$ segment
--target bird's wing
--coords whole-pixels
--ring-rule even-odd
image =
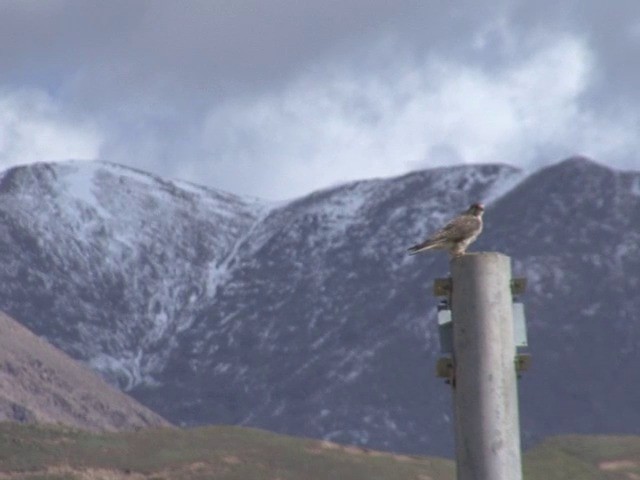
[[[480,226],[480,221],[477,217],[470,215],[462,215],[455,218],[434,234],[430,239],[431,241],[436,242],[445,240],[448,241],[460,241],[475,234]]]

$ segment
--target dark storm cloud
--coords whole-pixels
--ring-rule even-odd
[[[413,168],[458,161],[501,161],[530,164],[577,152],[603,156],[623,166],[635,162],[629,155],[636,148],[640,71],[635,61],[640,53],[640,5],[635,2],[516,2],[351,0],[314,2],[288,0],[170,1],[2,1],[0,5],[0,128],[16,134],[0,136],[0,165],[65,157],[103,158],[240,192],[276,197],[289,196],[344,179],[399,173]]]

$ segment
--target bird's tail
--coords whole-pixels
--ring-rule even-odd
[[[438,246],[438,244],[431,241],[425,241],[425,242],[415,245],[409,248],[408,251],[409,254],[412,255],[434,248]]]

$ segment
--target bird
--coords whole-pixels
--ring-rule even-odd
[[[442,228],[421,243],[414,245],[408,249],[409,254],[412,255],[429,250],[434,249],[448,250],[451,256],[455,258],[465,254],[467,248],[471,243],[475,241],[482,231],[483,227],[482,217],[484,212],[484,206],[480,203],[473,203],[468,209],[453,219]]]

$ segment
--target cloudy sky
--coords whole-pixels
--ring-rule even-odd
[[[103,159],[233,192],[281,200],[347,180],[394,175],[421,168],[461,163],[504,162],[531,169],[573,154],[583,154],[618,167],[640,169],[640,2],[633,0],[518,1],[432,0],[276,0],[138,1],[0,0],[0,168],[31,162],[70,159]]]

